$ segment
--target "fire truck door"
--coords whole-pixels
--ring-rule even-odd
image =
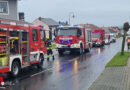
[[[21,35],[22,33],[21,37],[22,35],[21,47],[21,51],[22,55],[23,65],[28,65],[29,63],[29,56],[28,58],[29,54],[29,41],[28,32],[22,32]]]
[[[86,42],[86,46],[84,46],[88,48],[88,46],[91,42],[91,31],[90,31],[86,29],[85,32],[86,35],[85,36],[86,41],[84,42]]]
[[[31,62],[38,61],[39,55],[39,48],[40,50],[39,44],[39,40],[38,33],[38,29],[32,29],[31,38],[30,46],[31,46],[30,59]]]
[[[46,52],[45,51],[45,31],[41,30],[40,31],[41,40],[40,51]]]

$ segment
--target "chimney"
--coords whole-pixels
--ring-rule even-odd
[[[37,18],[41,21],[42,17]]]

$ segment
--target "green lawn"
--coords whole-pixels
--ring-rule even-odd
[[[120,66],[126,66],[127,64],[128,59],[130,56],[130,52],[125,52],[123,57],[122,55],[121,57],[121,53],[120,52],[116,54],[112,59],[106,66],[107,67]]]

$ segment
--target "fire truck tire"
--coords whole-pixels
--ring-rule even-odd
[[[79,52],[80,55],[83,54],[83,47],[84,46],[80,45]]]
[[[89,48],[88,46],[87,52],[90,52],[91,50],[91,46],[89,44]]]
[[[89,45],[87,49],[83,50],[86,52],[90,52],[91,50],[91,46]]]
[[[104,46],[104,42],[102,42],[102,46]]]
[[[20,66],[19,62],[15,61],[14,61],[11,68],[11,76],[13,77],[17,77],[20,71]]]
[[[39,57],[40,61],[37,65],[38,68],[43,68],[44,56],[43,55],[39,55],[41,56]]]

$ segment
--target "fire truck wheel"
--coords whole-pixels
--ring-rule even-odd
[[[19,62],[15,62],[17,61],[13,62],[11,69],[11,74],[13,77],[17,77],[19,73],[20,69],[20,67]]]
[[[102,45],[103,46],[104,46],[103,42]]]
[[[91,49],[90,44],[87,50],[89,53]]]
[[[102,42],[102,46],[104,46],[104,42]]]
[[[43,66],[44,56],[42,55],[40,55],[39,60],[40,58],[39,62],[40,61],[37,65],[38,68],[43,68]]]
[[[83,46],[81,45],[79,49],[79,54],[83,54]]]

